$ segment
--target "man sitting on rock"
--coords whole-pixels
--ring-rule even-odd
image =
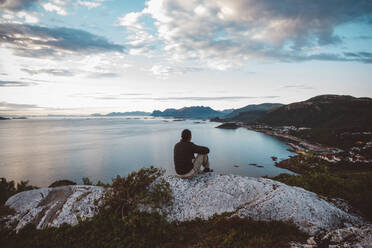
[[[202,172],[201,171],[201,164],[204,168],[203,172],[209,172],[214,171],[209,168],[209,162],[208,158],[209,148],[201,146],[196,145],[191,142],[191,131],[187,129],[183,130],[181,136],[181,140],[174,147],[174,158],[175,168],[178,175],[182,178],[191,178]],[[198,154],[196,159],[194,153]]]

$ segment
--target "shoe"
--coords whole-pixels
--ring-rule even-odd
[[[213,170],[209,168],[204,168],[203,172],[213,172]]]

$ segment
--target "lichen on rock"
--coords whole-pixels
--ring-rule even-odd
[[[169,183],[174,198],[172,204],[165,209],[169,221],[183,221],[198,218],[207,219],[216,214],[230,212],[232,216],[247,217],[255,220],[272,221],[281,221],[294,223],[302,230],[312,235],[350,226],[358,226],[364,223],[360,217],[348,213],[344,211],[313,193],[297,187],[292,187],[279,182],[263,178],[255,178],[233,175],[223,175],[215,173],[206,173],[191,179],[182,179],[176,176],[162,176],[164,180]],[[23,192],[9,198],[6,205],[16,210],[16,214],[9,217],[8,225],[17,230],[31,222],[35,224],[39,229],[51,226],[57,227],[64,223],[73,225],[77,224],[78,220],[92,217],[98,212],[98,206],[97,201],[101,201],[106,191],[104,187],[74,185],[54,188],[45,188]]]

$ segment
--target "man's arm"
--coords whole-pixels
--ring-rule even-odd
[[[199,146],[192,143],[192,151],[193,153],[204,154],[208,154],[209,152],[209,148],[203,146]]]

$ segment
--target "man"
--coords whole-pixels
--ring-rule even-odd
[[[209,149],[206,147],[198,146],[191,142],[191,131],[187,129],[183,130],[181,136],[181,140],[174,147],[174,158],[175,168],[178,175],[182,178],[191,178],[201,172],[201,164],[204,168],[203,172],[211,172],[209,165],[208,157]],[[196,159],[194,153],[198,154]]]

